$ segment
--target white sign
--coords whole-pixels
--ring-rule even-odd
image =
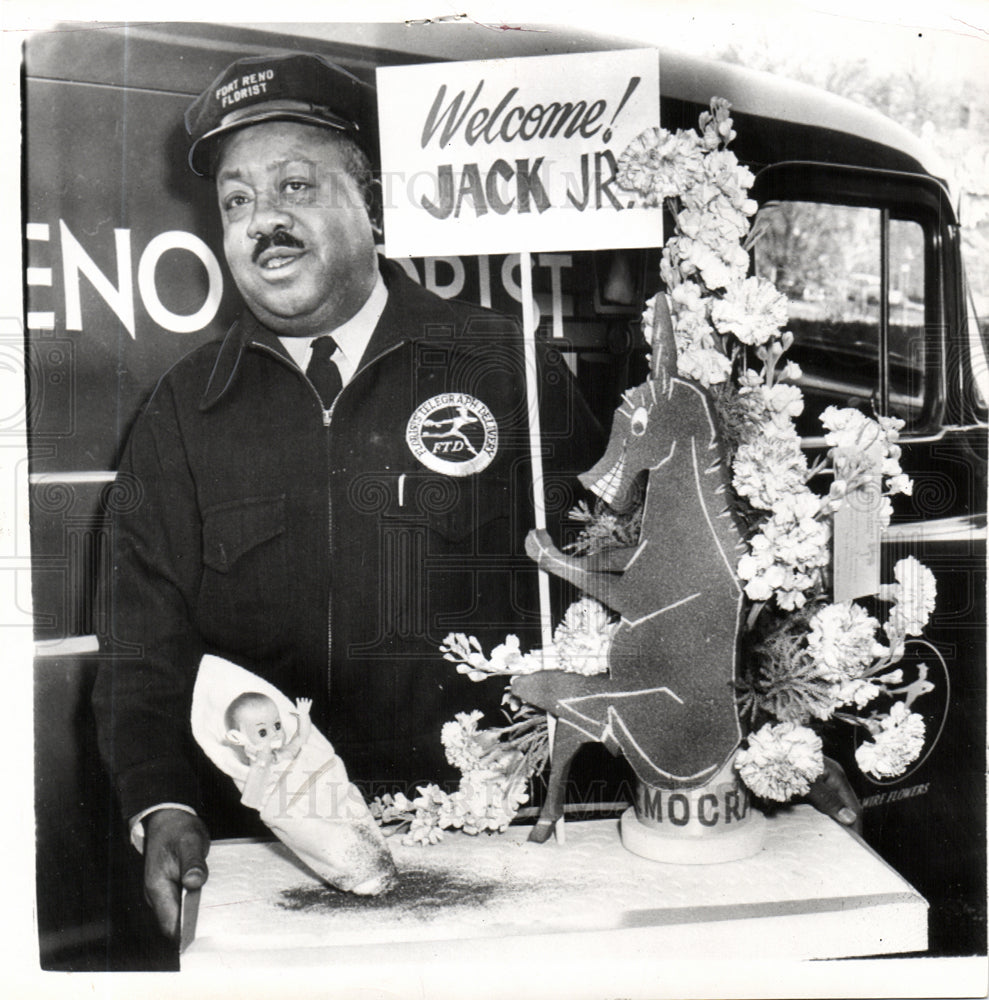
[[[864,458],[856,450],[851,458],[839,448],[834,458],[836,480],[854,478],[860,485],[846,496],[833,517],[833,600],[838,603],[878,593],[880,585],[881,524],[879,515],[882,497],[881,471],[883,458],[882,448],[878,440],[864,450]]]
[[[661,210],[632,205],[632,196],[617,185],[618,161],[623,151],[643,130],[659,125],[659,55],[655,49],[634,50],[378,68],[377,75],[386,250],[390,257],[656,246],[662,243]]]

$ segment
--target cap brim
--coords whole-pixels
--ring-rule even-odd
[[[188,156],[189,166],[199,176],[213,176],[213,156],[217,140],[228,133],[267,121],[294,121],[342,132],[358,134],[358,126],[341,118],[335,120],[315,113],[285,109],[261,110],[238,120],[221,125],[203,135],[191,145]]]

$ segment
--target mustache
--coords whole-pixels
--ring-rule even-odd
[[[257,263],[262,253],[273,247],[287,247],[299,249],[305,249],[304,243],[285,229],[279,228],[269,234],[265,233],[258,237],[252,253],[252,262]]]

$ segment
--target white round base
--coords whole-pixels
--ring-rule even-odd
[[[765,818],[757,810],[751,810],[745,822],[729,833],[722,832],[706,837],[668,836],[639,821],[632,806],[621,815],[620,826],[623,846],[631,852],[651,860],[673,864],[713,864],[738,860],[752,856],[761,850],[765,834]]]

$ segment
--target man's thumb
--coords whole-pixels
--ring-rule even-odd
[[[844,805],[843,800],[836,790],[823,780],[811,787],[808,797],[809,801],[821,812],[830,816],[836,816]]]
[[[198,838],[194,841],[190,838],[183,838],[179,845],[177,853],[178,858],[181,884],[186,889],[199,889],[209,877],[202,842],[197,842]]]
[[[824,773],[812,785],[807,798],[818,810],[846,826],[858,828],[860,817],[860,809],[857,798],[847,781],[843,770],[832,761],[826,759]]]

